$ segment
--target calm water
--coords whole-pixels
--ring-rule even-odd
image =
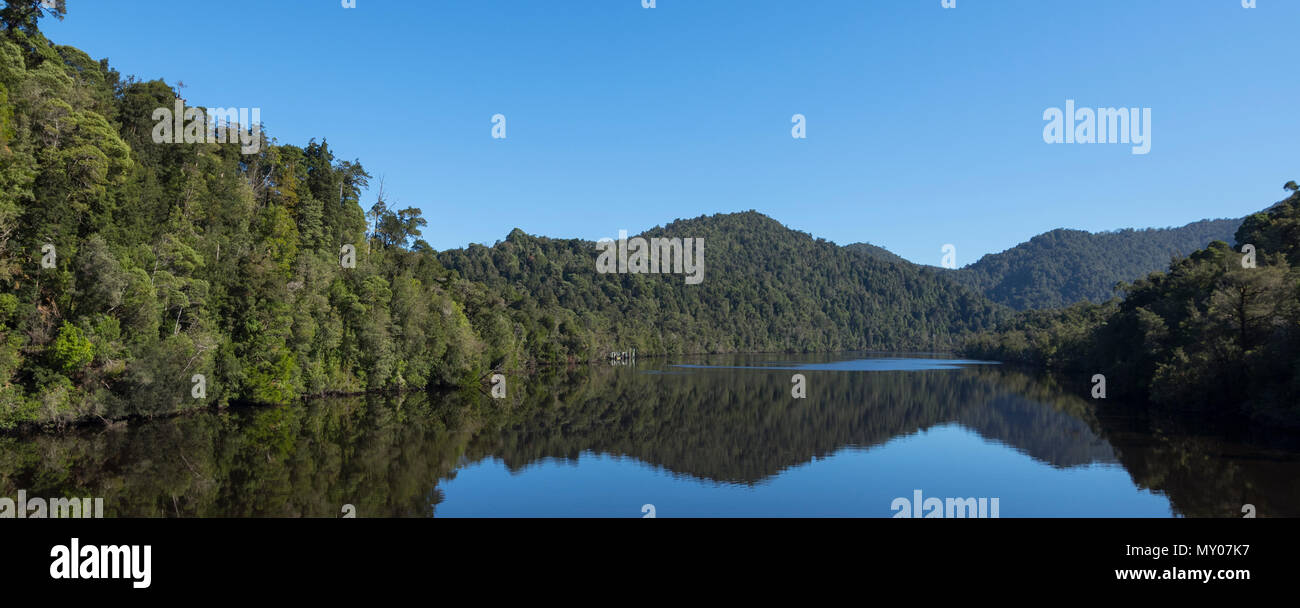
[[[640,360],[634,365],[580,367],[509,380],[507,399],[495,401],[479,391],[318,400],[298,406],[205,413],[73,434],[0,438],[0,496],[102,496],[109,516],[339,516],[347,503],[361,516],[580,516],[641,517],[651,504],[656,516],[816,516],[891,517],[896,498],[998,498],[1000,517],[1089,516],[1240,517],[1243,504],[1254,504],[1259,517],[1300,515],[1300,448],[1290,439],[1219,429],[1088,397],[1089,385],[1068,386],[996,365],[926,356],[784,356]],[[792,374],[806,376],[807,398],[791,398]]]

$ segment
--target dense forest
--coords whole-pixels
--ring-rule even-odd
[[[1018,310],[1063,307],[1083,301],[1102,304],[1115,296],[1114,287],[1121,282],[1130,282],[1168,266],[1172,258],[1189,254],[1216,240],[1229,240],[1240,225],[1241,220],[1220,219],[1200,221],[1176,228],[1134,230],[1130,229],[1098,233],[1075,230],[1059,229],[1035,236],[1029,241],[1002,252],[983,256],[979,261],[950,273],[957,281],[982,293],[990,299]]]
[[[1098,304],[1082,303],[1066,309],[1024,312],[993,333],[982,334],[969,341],[964,350],[967,355],[1081,372],[1089,377],[1096,372],[1106,376],[1109,398],[1146,399],[1168,406],[1234,415],[1241,413],[1260,420],[1300,426],[1300,270],[1300,194],[1294,181],[1285,185],[1289,198],[1244,220],[1235,235],[1235,249],[1221,240],[1174,262],[1167,269],[1122,286],[1123,301]]]
[[[614,350],[662,353],[950,347],[965,332],[992,328],[1002,309],[930,270],[869,260],[753,213],[687,220],[650,232],[705,239],[703,284],[686,284],[679,275],[598,274],[595,243],[531,237],[516,229],[503,243],[438,253],[419,237],[426,222],[417,208],[391,209],[384,199],[362,202],[371,176],[358,160],[341,160],[324,139],[303,146],[279,143],[254,124],[214,124],[165,82],[128,78],[75,48],[54,44],[37,29],[38,18],[63,14],[36,0],[8,1],[0,16],[0,427],[168,414],[236,401],[285,404],[303,396],[476,383],[493,370],[521,370],[540,364],[596,359]],[[184,126],[160,139],[160,113],[174,109]],[[218,133],[248,132],[252,142],[219,143]]]
[[[789,229],[761,214],[752,211],[681,220],[646,231],[643,236],[704,239],[705,280],[697,285],[688,285],[680,274],[597,274],[594,270],[595,242],[529,236],[518,230],[493,247],[477,246],[439,253],[440,264],[503,295],[517,323],[540,335],[557,337],[536,354],[543,360],[588,359],[611,347],[645,353],[801,352],[871,349],[918,349],[951,348],[964,333],[990,327],[1006,313],[980,296],[945,279],[938,269],[891,263],[857,254],[824,240]]]
[[[499,298],[442,270],[419,235],[424,222],[418,209],[389,210],[381,200],[364,212],[359,198],[370,177],[359,162],[337,159],[326,141],[281,146],[257,129],[256,154],[242,154],[244,146],[218,143],[155,143],[155,111],[179,104],[176,91],[164,82],[129,79],[79,50],[50,43],[35,26],[42,13],[61,14],[36,2],[9,2],[0,13],[0,347],[0,426],[171,413],[236,400],[283,404],[304,395],[473,382],[494,364],[506,366],[522,358],[524,336],[508,323]],[[355,264],[344,268],[341,247],[356,247]]]

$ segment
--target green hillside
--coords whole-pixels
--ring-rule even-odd
[[[1019,310],[1061,307],[1084,301],[1103,303],[1115,296],[1113,288],[1116,284],[1135,280],[1151,272],[1167,267],[1173,257],[1186,255],[1216,240],[1230,240],[1241,220],[1220,219],[1200,221],[1176,228],[1125,230],[1097,233],[1075,230],[1058,229],[1036,236],[1029,241],[1000,253],[986,255],[975,263],[951,273],[959,282],[982,293],[992,300]]]
[[[822,239],[789,229],[754,211],[681,220],[645,232],[644,237],[704,238],[705,279],[698,285],[689,285],[681,274],[598,274],[595,267],[597,251],[594,242],[533,237],[517,230],[493,247],[476,246],[439,253],[440,264],[503,295],[519,324],[541,319],[544,327],[528,329],[545,340],[540,355],[545,360],[594,357],[608,351],[635,348],[642,353],[751,352],[948,348],[961,333],[992,326],[1001,311],[978,295],[946,280],[937,270],[867,258]]]
[[[997,332],[976,337],[964,349],[968,355],[1074,371],[1086,379],[1099,372],[1107,377],[1109,398],[1152,401],[1180,409],[1206,409],[1233,416],[1239,413],[1272,422],[1300,426],[1300,270],[1300,199],[1295,182],[1286,184],[1292,196],[1263,212],[1246,217],[1237,231],[1233,249],[1221,240],[1123,288],[1125,300],[1102,305],[1082,304],[1061,310],[1024,312]],[[1254,267],[1250,267],[1243,251],[1247,244],[1255,249]]]

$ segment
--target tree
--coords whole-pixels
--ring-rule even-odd
[[[90,363],[94,356],[94,346],[81,329],[66,322],[60,329],[59,333],[52,346],[51,357],[54,364],[63,372],[69,374],[75,373]]]
[[[1210,314],[1232,328],[1234,336],[1241,353],[1250,352],[1280,320],[1281,307],[1287,295],[1288,281],[1287,270],[1276,266],[1266,266],[1250,269],[1237,268],[1227,273],[1210,297]]]
[[[61,21],[66,14],[66,0],[11,0],[6,0],[6,6],[0,10],[0,22],[7,31],[18,29],[29,35],[35,34],[37,30],[37,21],[44,16],[52,16]]]
[[[370,226],[370,237],[367,242],[367,251],[370,252],[370,242],[377,239],[383,244],[381,237],[381,221],[389,212],[385,199],[384,181],[381,177],[376,198],[376,202],[371,206],[368,217],[371,221]]]

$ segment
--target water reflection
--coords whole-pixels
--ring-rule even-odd
[[[512,381],[510,397],[497,402],[477,391],[324,399],[292,407],[202,414],[58,436],[0,437],[0,496],[14,496],[20,487],[33,496],[103,496],[109,516],[203,516],[338,517],[344,504],[354,504],[360,517],[500,513],[639,516],[640,505],[606,509],[600,499],[621,483],[653,483],[667,492],[704,495],[718,507],[709,513],[888,516],[886,494],[923,482],[968,482],[1020,498],[1002,501],[1002,517],[1069,514],[1240,517],[1241,504],[1255,504],[1259,516],[1300,516],[1300,450],[1286,441],[1248,435],[1231,437],[1119,404],[1097,405],[1084,389],[1066,391],[1053,381],[999,366],[899,357],[726,357],[554,370]],[[488,510],[487,506],[537,495],[522,493],[526,484],[550,484],[547,493],[561,495],[551,510]],[[807,399],[791,399],[791,373],[807,376]],[[863,480],[879,494],[863,495]],[[815,504],[837,507],[810,513]]]

